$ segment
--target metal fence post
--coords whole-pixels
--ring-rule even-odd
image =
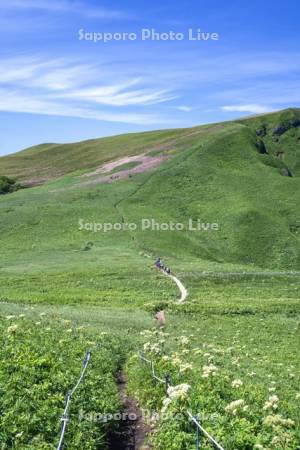
[[[166,390],[166,392],[171,384],[171,378],[170,374],[166,374],[165,376],[165,380]]]
[[[200,450],[201,443],[200,442],[200,430],[198,426],[196,426],[196,450]],[[198,415],[194,416],[195,420],[200,423],[200,417],[201,416]]]

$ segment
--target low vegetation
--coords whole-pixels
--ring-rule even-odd
[[[20,184],[16,183],[16,181],[12,179],[5,176],[0,176],[0,195],[5,194],[11,193],[21,188]]]
[[[298,354],[300,335],[299,291],[300,249],[298,212],[300,199],[300,112],[296,109],[238,121],[193,128],[122,136],[67,145],[46,144],[0,159],[0,171],[15,179],[29,182],[37,175],[49,181],[41,185],[0,197],[0,316],[1,347],[0,352],[0,446],[1,450],[52,449],[57,442],[65,395],[77,379],[86,350],[92,348],[92,360],[85,382],[74,399],[65,447],[73,450],[106,448],[118,424],[76,419],[80,409],[89,414],[122,411],[116,381],[119,367],[127,367],[128,391],[146,408],[157,413],[172,412],[151,422],[152,432],[149,437],[156,450],[190,450],[194,445],[194,426],[181,415],[176,421],[172,415],[189,410],[200,415],[202,423],[227,450],[298,450],[300,441],[299,392],[300,370]],[[109,183],[84,185],[82,174],[96,169],[105,162],[150,151],[152,155],[168,151],[171,156],[156,169]],[[183,231],[141,230],[142,218],[162,223],[187,223],[189,219],[218,224],[218,231]],[[179,295],[176,285],[152,266],[159,255],[189,290],[187,301],[181,305],[176,304]],[[160,377],[170,374],[175,390],[168,392],[153,381],[148,367],[136,356],[139,348],[155,361]],[[100,223],[136,223],[137,229],[105,232],[95,230]],[[166,327],[164,332],[154,329],[154,312],[165,309]],[[81,223],[92,224],[83,229]]]
[[[276,449],[295,450],[300,440],[300,417],[299,413],[300,397],[299,387],[300,377],[299,359],[297,354],[300,342],[300,328],[298,319],[281,315],[265,316],[259,313],[250,319],[246,316],[234,317],[218,316],[187,319],[184,315],[180,314],[169,318],[170,325],[165,331],[145,330],[143,334],[144,343],[141,349],[147,357],[154,361],[157,374],[163,379],[168,374],[175,389],[170,388],[167,393],[164,387],[153,380],[150,367],[134,355],[128,363],[128,369],[131,392],[136,394],[144,409],[151,412],[146,417],[152,417],[153,434],[151,439],[156,449],[190,449],[194,441],[195,431],[186,414],[187,409],[199,416],[201,423],[227,450]],[[202,447],[206,449],[211,448],[207,442]]]
[[[81,414],[95,416],[100,412],[113,413],[120,410],[117,388],[114,381],[115,374],[122,360],[120,345],[115,337],[100,333],[89,337],[88,328],[74,325],[69,321],[49,318],[42,313],[37,321],[27,320],[27,311],[17,316],[9,315],[1,319],[1,361],[0,376],[2,389],[0,403],[1,416],[0,421],[0,430],[1,449],[17,448],[42,450],[55,448],[59,439],[62,413],[66,394],[75,384],[81,371],[84,354],[87,349],[92,350],[92,358],[84,382],[72,399],[70,420],[66,435],[66,448],[71,449],[77,448],[86,449],[107,448],[108,437],[116,423],[107,423],[79,419]]]

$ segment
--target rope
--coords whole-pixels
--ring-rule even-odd
[[[66,396],[65,402],[65,406],[64,411],[61,417],[61,424],[62,422],[60,437],[59,442],[57,446],[57,450],[62,450],[64,441],[65,434],[68,422],[70,421],[69,415],[68,414],[71,402],[71,399],[81,383],[83,379],[89,363],[91,358],[91,351],[87,351],[87,352],[83,361],[83,366],[79,377],[77,382],[71,391],[68,392]]]
[[[186,413],[189,418],[196,426],[206,437],[217,449],[221,450],[225,450],[206,430],[202,427],[196,419],[190,412],[191,411],[186,411]],[[140,359],[151,365],[151,367],[152,377],[158,381],[162,383],[166,384],[166,380],[163,380],[156,375],[155,370],[154,362],[153,361],[148,359],[144,356],[142,352],[139,352],[139,355]],[[170,383],[167,385],[172,386]]]
[[[220,450],[224,450],[224,449],[209,433],[203,428],[192,414],[188,411],[187,410],[187,414],[188,416],[193,422],[202,432],[210,441],[216,448]]]

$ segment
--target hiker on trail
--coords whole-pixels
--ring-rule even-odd
[[[171,272],[170,268],[166,267],[166,273],[168,274],[172,273]]]
[[[166,320],[164,311],[162,310],[156,313],[155,317],[158,322],[160,327],[163,328],[164,328],[166,324]]]
[[[161,259],[159,258],[158,258],[155,263],[156,267],[161,269],[162,267]]]

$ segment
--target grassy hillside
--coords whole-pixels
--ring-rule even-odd
[[[188,217],[195,220],[200,217],[203,222],[219,223],[219,231],[158,233],[154,232],[138,233],[138,238],[147,249],[152,248],[157,252],[162,251],[168,255],[198,258],[221,263],[226,262],[239,263],[264,267],[300,269],[300,248],[299,233],[300,219],[298,210],[300,181],[299,177],[285,177],[277,168],[265,163],[264,155],[258,154],[255,135],[248,127],[237,125],[227,130],[223,130],[187,151],[156,171],[148,181],[133,195],[121,204],[125,215],[129,220],[140,219],[151,212],[158,222],[172,221],[177,222],[186,222]]]
[[[183,148],[198,137],[214,131],[214,127],[207,126],[190,129],[183,129],[149,132],[134,134],[130,134],[85,141],[71,144],[44,144],[32,147],[11,155],[5,156],[0,158],[0,171],[7,176],[12,175],[23,182],[30,184],[34,182],[39,184],[75,171],[83,172],[87,169],[91,169],[96,168],[106,162],[129,155],[134,155],[146,152],[153,152],[172,149],[179,149]]]
[[[145,134],[163,151],[165,137],[160,141],[158,137],[184,133],[189,141],[179,140],[178,151],[156,169],[111,183],[85,185],[79,176],[70,174],[39,187],[22,190],[0,198],[1,251],[2,255],[0,272],[1,298],[25,301],[87,301],[93,303],[114,301],[118,304],[136,305],[138,292],[139,304],[176,293],[168,283],[149,270],[153,259],[158,254],[166,258],[175,270],[182,271],[191,265],[193,271],[223,271],[275,269],[296,271],[300,269],[299,212],[300,180],[295,171],[296,164],[290,166],[295,175],[291,177],[285,176],[278,167],[266,163],[266,154],[259,153],[256,130],[266,124],[265,144],[271,155],[270,134],[284,118],[296,120],[300,111],[288,111],[239,122],[198,128],[196,132],[178,131]],[[83,223],[126,222],[138,224],[135,231],[94,232],[80,229],[80,219]],[[184,223],[185,229],[181,231],[161,231],[141,230],[141,221],[144,217],[159,222]],[[298,159],[298,126],[280,136],[279,141],[288,140],[286,153]],[[84,158],[86,154],[70,147],[70,154],[61,154],[70,171],[79,165],[78,155]],[[193,231],[186,229],[188,220],[218,224],[219,230]],[[142,135],[132,135],[132,147],[128,144],[127,153],[135,153]],[[45,153],[41,148],[35,150],[41,161],[51,154],[49,147]],[[2,158],[0,162],[0,173],[5,172],[8,159]],[[113,158],[111,153],[105,153],[105,159]],[[27,151],[11,157],[17,159]],[[116,140],[131,139],[127,136]],[[53,157],[58,165],[54,151]]]
[[[0,437],[5,449],[52,448],[57,442],[64,395],[78,375],[82,357],[89,345],[93,351],[93,361],[85,384],[74,401],[65,448],[82,449],[109,448],[111,433],[118,431],[118,422],[103,424],[77,419],[80,406],[88,413],[97,414],[122,411],[116,385],[117,371],[126,364],[129,391],[145,409],[160,413],[167,403],[171,416],[155,422],[156,433],[150,437],[154,450],[190,450],[194,445],[194,430],[190,423],[172,417],[187,408],[195,414],[201,412],[202,424],[229,450],[298,450],[300,441],[299,398],[300,367],[297,351],[300,344],[299,314],[300,270],[299,212],[300,196],[299,160],[300,110],[287,110],[268,115],[185,130],[175,130],[123,136],[60,146],[52,144],[37,147],[0,159],[0,174],[24,181],[46,182],[41,185],[0,196],[0,316],[1,342],[0,379],[2,386]],[[132,173],[105,182],[97,175],[82,177],[84,173],[95,170],[105,162],[148,151],[149,158],[165,155],[160,165],[142,173]],[[170,402],[163,387],[154,384],[149,368],[139,360],[136,352],[143,349],[156,364],[160,375],[171,374],[173,385],[188,384],[188,394]],[[188,288],[189,295],[185,303],[177,305],[178,291],[172,281],[154,269],[153,260],[160,255]],[[183,223],[184,230],[141,230],[142,219],[152,219],[157,223]],[[163,308],[166,312],[166,332],[155,330],[154,312]],[[118,223],[124,230],[92,231],[105,223]],[[203,225],[216,224],[218,229],[187,229],[189,218],[195,228],[198,218]],[[121,161],[121,170],[135,169],[139,164]],[[136,229],[125,228],[127,223],[136,224]],[[203,438],[203,450],[211,448]],[[100,339],[103,345],[94,347]],[[113,176],[119,172],[113,167]]]

